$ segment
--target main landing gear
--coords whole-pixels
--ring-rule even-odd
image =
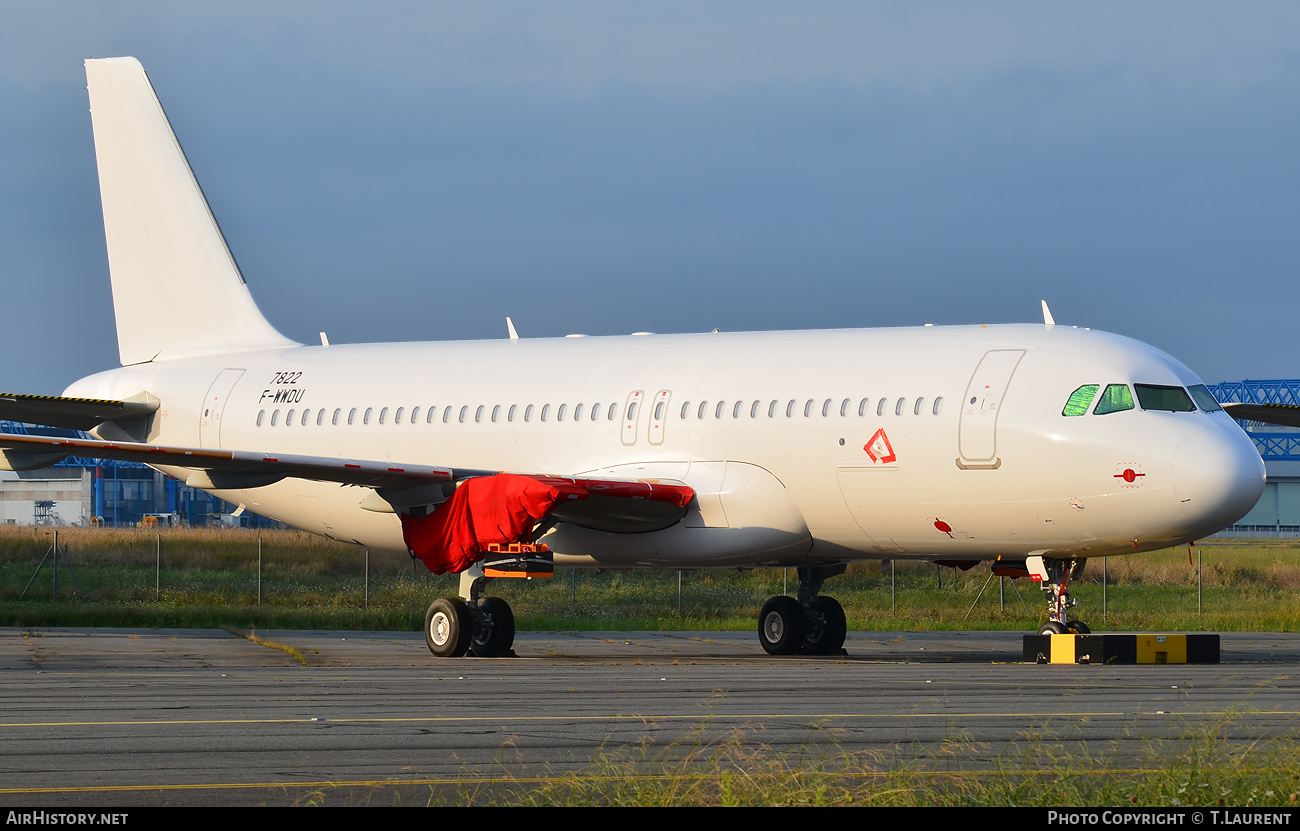
[[[837,564],[806,566],[797,568],[799,579],[797,599],[784,595],[773,597],[766,602],[759,614],[758,627],[760,642],[767,653],[775,655],[790,655],[800,653],[812,655],[841,655],[847,629],[845,614],[841,606],[834,598],[818,594],[825,579],[844,573],[846,564]]]
[[[1038,556],[1029,556],[1026,563],[1027,568],[1035,580],[1039,581],[1043,591],[1048,593],[1048,621],[1039,628],[1038,634],[1091,634],[1091,628],[1081,621],[1068,619],[1068,611],[1079,602],[1068,594],[1068,582],[1081,576],[1086,559],[1049,559]]]
[[[425,620],[426,642],[431,652],[437,657],[460,657],[469,652],[479,657],[513,657],[512,645],[515,633],[514,614],[505,600],[495,597],[480,597],[488,579],[479,563],[461,573],[460,597],[436,599],[429,608]]]

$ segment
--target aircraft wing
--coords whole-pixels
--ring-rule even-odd
[[[1230,402],[1219,405],[1233,418],[1289,427],[1300,427],[1300,405],[1273,404],[1234,403]]]
[[[262,487],[289,477],[374,488],[381,500],[363,499],[362,506],[372,510],[400,512],[406,508],[444,502],[460,481],[499,474],[503,471],[247,451],[180,447],[90,439],[0,434],[0,468],[27,470],[49,466],[71,455],[193,469],[186,481],[188,485],[209,489],[240,489]],[[640,532],[669,527],[683,518],[695,491],[681,482],[562,476],[539,473],[512,474],[538,482],[559,495],[546,512],[558,519],[593,529],[620,532]]]

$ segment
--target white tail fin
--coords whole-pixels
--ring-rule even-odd
[[[125,365],[172,358],[279,348],[295,345],[270,325],[257,308],[140,63],[132,57],[85,61],[121,361]]]

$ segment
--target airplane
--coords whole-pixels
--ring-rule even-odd
[[[1253,444],[1192,371],[1158,349],[1125,337],[1056,323],[1043,302],[1044,323],[775,332],[523,338],[507,317],[507,337],[489,341],[364,344],[300,344],[280,334],[259,311],[139,61],[125,57],[85,61],[121,365],[71,383],[60,397],[0,394],[0,418],[87,430],[93,439],[0,435],[0,466],[17,470],[41,468],[70,455],[140,461],[230,502],[304,530],[375,549],[409,551],[434,571],[460,574],[459,596],[434,599],[425,618],[426,642],[436,657],[510,655],[515,623],[508,603],[484,593],[493,575],[489,552],[513,568],[795,568],[797,595],[771,597],[758,614],[759,641],[768,654],[841,654],[847,627],[843,608],[821,588],[854,560],[920,560],[967,567],[983,563],[1037,580],[1047,599],[1046,633],[1087,632],[1068,589],[1088,559],[1164,549],[1214,533],[1245,515],[1263,493],[1264,466]]]

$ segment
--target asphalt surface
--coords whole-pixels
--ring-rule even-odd
[[[0,804],[12,806],[359,803],[424,803],[434,794],[473,793],[524,779],[699,762],[727,753],[813,759],[840,754],[875,754],[875,758],[958,759],[965,766],[995,765],[1034,741],[1087,749],[1114,766],[1159,742],[1176,743],[1206,731],[1229,743],[1297,733],[1300,722],[1300,634],[1224,633],[1221,664],[1208,666],[1054,666],[1021,663],[1020,632],[849,633],[846,658],[772,658],[764,654],[752,633],[520,633],[514,659],[434,659],[418,633],[258,631],[262,644],[221,630],[0,629]]]

